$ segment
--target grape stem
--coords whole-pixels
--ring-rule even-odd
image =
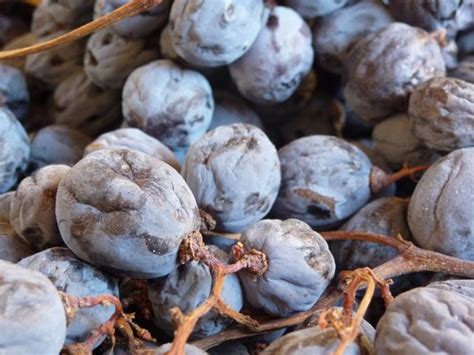
[[[13,58],[22,57],[48,50],[56,47],[63,46],[86,36],[92,33],[124,19],[136,15],[162,3],[163,0],[132,0],[110,13],[86,24],[78,28],[64,34],[53,39],[49,40],[23,48],[11,50],[3,51],[0,52],[0,61]]]
[[[198,232],[190,234],[181,244],[179,255],[182,264],[195,260],[202,262],[208,266],[212,271],[214,275],[213,285],[211,295],[198,307],[185,316],[177,306],[170,310],[171,316],[176,328],[175,335],[171,349],[166,353],[169,355],[180,355],[185,353],[185,345],[195,326],[200,318],[213,309],[214,309],[222,315],[230,318],[250,329],[254,329],[258,326],[258,322],[246,315],[242,314],[225,304],[221,297],[223,287],[226,276],[237,272],[244,269],[256,275],[261,275],[266,271],[267,267],[266,257],[263,253],[253,250],[245,250],[242,244],[238,243],[234,248],[233,252],[236,262],[232,264],[226,264],[219,260],[215,255],[203,242],[202,235]]]
[[[411,273],[424,271],[439,272],[474,279],[474,262],[463,260],[432,251],[419,248],[413,244],[404,240],[400,237],[394,238],[381,235],[360,232],[331,231],[319,233],[327,240],[333,241],[342,240],[354,240],[370,242],[385,245],[396,249],[400,252],[398,256],[372,270],[373,274],[380,280],[385,280]],[[322,310],[332,307],[338,302],[347,290],[347,285],[339,284],[328,288],[312,309],[281,319],[274,319],[261,322],[255,329],[248,329],[241,326],[237,326],[224,331],[219,334],[191,343],[205,350],[216,346],[226,341],[245,338],[266,333],[273,330],[293,326],[304,323],[310,324],[314,315]],[[382,288],[382,295],[385,293]]]
[[[331,308],[322,312],[319,318],[318,322],[321,329],[333,328],[336,332],[341,340],[333,355],[343,355],[347,347],[351,343],[355,341],[359,335],[363,318],[367,310],[374,295],[376,284],[384,289],[387,282],[378,278],[370,268],[362,268],[352,271],[347,271],[343,272],[339,275],[343,282],[347,283],[347,288],[344,294],[344,306],[342,312],[335,308]],[[365,293],[361,301],[355,316],[353,316],[353,310],[356,293],[362,284],[366,287]],[[390,296],[387,299],[391,300],[392,297],[390,293],[384,297]]]

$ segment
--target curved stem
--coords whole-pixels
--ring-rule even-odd
[[[106,27],[114,23],[124,19],[138,14],[160,4],[164,0],[131,0],[114,11],[106,15],[69,32],[53,39],[27,47],[23,48],[5,51],[0,52],[0,61],[3,60],[26,56],[51,49],[56,47],[65,45],[88,35],[96,31]]]
[[[362,269],[361,271],[357,270],[354,272],[355,276],[347,287],[347,291],[345,294],[345,304],[349,305],[349,308],[344,307],[343,315],[345,315],[349,321],[348,328],[348,333],[344,334],[339,345],[335,351],[334,355],[343,355],[348,345],[356,339],[360,332],[360,327],[364,316],[369,306],[375,291],[375,282],[370,270],[369,271]],[[352,318],[352,303],[355,299],[357,291],[362,282],[366,282],[366,290],[364,296],[354,317]]]
[[[474,262],[460,259],[432,251],[420,248],[411,243],[399,238],[393,238],[381,235],[359,232],[333,231],[335,232],[321,232],[320,234],[327,240],[356,240],[372,242],[395,248],[399,251],[400,255],[389,261],[373,269],[374,273],[379,277],[384,279],[388,279],[410,273],[425,271],[440,272],[467,278],[474,278]]]

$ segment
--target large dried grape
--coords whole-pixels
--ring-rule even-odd
[[[279,194],[272,211],[278,219],[297,218],[318,229],[326,229],[336,227],[366,204],[370,197],[371,193],[369,181],[372,165],[367,156],[355,146],[337,137],[318,135],[314,135],[298,139],[280,149],[279,154],[282,170],[282,182]]]
[[[439,45],[430,34],[420,29],[401,23],[393,23],[387,27],[360,40],[353,48],[346,59],[347,74],[348,80],[344,92],[347,101],[356,114],[365,121],[373,124],[383,120],[387,115],[407,110],[409,96],[416,86],[431,78],[445,75],[445,66]]]
[[[200,207],[216,219],[218,229],[223,231],[234,232],[242,231],[264,217],[270,210],[277,196],[281,178],[280,165],[276,149],[265,134],[258,128],[250,125],[240,124],[234,124],[219,127],[207,133],[191,147],[186,158],[182,174],[193,192]]]
[[[252,45],[266,21],[269,12],[263,0],[208,0],[204,1],[198,0],[175,0],[172,6],[169,23],[171,32],[172,44],[178,55],[194,65],[206,67],[212,67],[230,64],[246,53]]]
[[[469,260],[474,260],[474,211],[473,207],[474,193],[474,148],[468,148],[455,151],[437,161],[431,168],[427,170],[417,185],[410,201],[408,212],[408,221],[414,240],[423,248]]]
[[[158,139],[174,151],[187,148],[206,132],[211,120],[214,108],[214,103],[211,86],[204,76],[195,71],[184,69],[169,60],[158,60],[136,69],[128,78],[123,90],[122,110],[125,120],[129,126],[138,128]]]
[[[264,253],[267,258],[268,268],[263,275],[256,277],[244,270],[239,272],[239,276],[242,282],[246,299],[253,307],[271,315],[279,317],[284,317],[300,311],[306,311],[314,305],[331,281],[335,272],[335,266],[334,259],[325,240],[305,223],[295,219],[283,220],[263,220],[255,224],[243,233],[240,240],[248,250],[255,249]]]
[[[182,240],[188,235],[199,230],[200,222],[198,207],[191,191],[182,178],[171,166],[142,152],[126,149],[103,149],[89,154],[73,167],[64,179],[60,182],[56,198],[56,215],[61,236],[68,247],[82,259],[104,269],[129,277],[154,278],[166,275],[176,268],[178,249]]]
[[[309,27],[305,22],[296,12],[289,8],[278,6],[273,9],[266,24],[247,53],[229,66],[230,73],[241,94],[248,99],[259,104],[273,104],[285,101],[295,92],[305,77],[310,72],[313,62],[314,52],[311,45],[312,37]]]
[[[417,288],[400,295],[391,302],[377,326],[375,342],[375,350],[377,354],[395,355],[399,354],[422,355],[430,353],[437,353],[457,355],[462,354],[471,354],[472,350],[474,330],[474,320],[472,316],[474,309],[474,280],[459,280],[432,284],[427,287]]]

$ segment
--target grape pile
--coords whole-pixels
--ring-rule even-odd
[[[473,354],[474,343],[474,1],[418,0],[32,0],[0,2],[0,354],[109,354],[228,355],[374,354],[378,355]]]

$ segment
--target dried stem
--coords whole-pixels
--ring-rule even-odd
[[[353,308],[352,307],[348,309],[344,308],[343,315],[347,320],[346,323],[347,326],[346,331],[342,336],[341,342],[335,352],[335,355],[343,355],[348,345],[356,339],[360,332],[360,327],[364,316],[369,306],[375,291],[375,285],[374,276],[368,268],[352,271],[351,279],[345,294],[345,304],[350,299],[351,301],[355,300],[357,291],[362,283],[366,283],[367,287],[364,296],[354,317],[352,317]],[[347,274],[342,276],[347,277]]]
[[[227,316],[248,327],[255,328],[258,324],[255,320],[232,309],[223,302],[220,296],[224,285],[225,277],[229,274],[235,272],[235,267],[227,268],[226,265],[213,265],[214,277],[214,281],[212,291],[210,297],[203,302],[202,304],[187,315],[183,315],[181,311],[176,307],[170,310],[174,322],[177,328],[175,333],[175,337],[171,348],[167,354],[170,355],[179,355],[184,354],[185,345],[195,326],[198,320],[212,309],[216,309],[221,314]],[[242,268],[244,267],[242,263]]]
[[[405,177],[411,176],[419,172],[427,170],[431,165],[425,165],[409,168],[410,167],[405,167],[395,173],[391,174],[387,174],[381,169],[375,166],[372,169],[370,176],[370,187],[373,194],[375,194],[383,190],[393,183],[394,183]]]
[[[68,44],[119,21],[138,14],[160,4],[164,0],[131,0],[114,11],[106,15],[58,37],[47,41],[23,48],[5,51],[0,52],[0,61],[13,58],[22,57]]]
[[[122,333],[126,333],[129,337],[129,341],[135,341],[133,329],[142,340],[155,341],[151,335],[147,330],[141,328],[133,322],[133,315],[129,315],[124,313],[122,305],[119,299],[113,295],[105,294],[93,297],[78,297],[61,292],[60,295],[64,305],[67,318],[69,322],[81,308],[85,308],[94,307],[98,305],[107,306],[113,305],[115,309],[114,313],[108,321],[93,331],[87,340],[81,343],[72,344],[64,348],[65,353],[77,355],[80,354],[91,354],[96,343],[105,335],[114,335],[116,327],[120,329]]]
[[[210,296],[198,307],[185,316],[178,307],[171,308],[171,315],[176,327],[175,336],[172,347],[167,354],[172,355],[179,355],[183,354],[186,343],[194,328],[198,320],[212,309],[218,311],[221,315],[226,316],[251,329],[255,329],[258,325],[256,321],[250,317],[242,314],[229,307],[221,298],[221,294],[226,276],[244,269],[259,275],[265,272],[267,267],[266,256],[262,253],[256,250],[245,251],[240,244],[234,250],[234,255],[236,255],[236,262],[229,265],[225,264],[216,257],[203,242],[201,233],[192,233],[182,242],[179,253],[181,263],[185,263],[193,260],[197,260],[203,262],[211,269],[214,274],[213,286]]]
[[[474,262],[460,259],[432,251],[420,248],[411,243],[404,240],[400,237],[394,238],[381,235],[359,232],[333,231],[335,232],[321,232],[321,235],[327,240],[355,240],[366,241],[384,245],[395,248],[399,251],[400,255],[389,261],[373,269],[373,272],[380,278],[389,279],[406,274],[425,271],[440,272],[467,278],[474,278]]]
[[[474,263],[416,247],[411,243],[404,240],[400,237],[396,238],[360,232],[349,232],[337,231],[333,232],[320,232],[326,240],[354,240],[365,241],[384,245],[395,248],[399,251],[400,255],[389,261],[371,270],[378,280],[384,280],[410,273],[424,271],[440,272],[467,278],[474,278]],[[216,346],[225,341],[244,338],[266,333],[273,330],[310,322],[312,317],[320,311],[334,306],[342,296],[345,290],[344,284],[339,287],[329,288],[312,308],[305,312],[298,313],[287,318],[266,321],[259,324],[256,328],[251,330],[238,326],[224,331],[217,335],[193,342],[193,344],[203,349],[208,349]],[[384,291],[388,291],[388,283],[379,286],[386,303],[390,302],[391,297]]]
[[[324,329],[333,328],[338,336],[341,340],[334,354],[337,355],[343,355],[348,345],[356,339],[360,332],[361,323],[373,297],[375,290],[375,279],[373,274],[369,268],[363,268],[352,271],[348,271],[341,273],[342,282],[346,284],[346,290],[344,294],[344,305],[342,311],[337,308],[332,308],[322,311],[318,320],[319,328]],[[355,300],[357,291],[362,285],[366,285],[366,291],[364,296],[354,317],[353,316],[353,307]]]

